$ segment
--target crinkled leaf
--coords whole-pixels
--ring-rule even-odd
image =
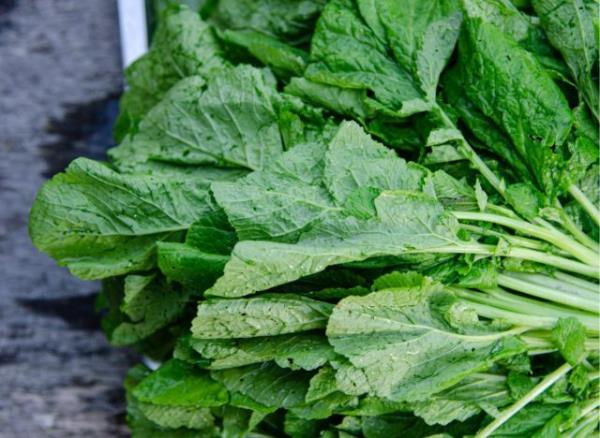
[[[407,70],[395,62],[389,55],[390,48],[364,20],[358,7],[352,0],[336,0],[328,3],[324,10],[318,23],[311,44],[311,61],[304,75],[310,81],[336,86],[343,89],[355,89],[368,90],[374,94],[374,99],[365,96],[365,105],[375,108],[381,106],[390,111],[405,115],[427,110],[428,106],[420,92],[419,88]]]
[[[310,38],[316,20],[326,0],[222,0],[218,4],[213,19],[223,27],[231,29],[251,29],[280,39],[290,43],[300,43]]]
[[[163,278],[154,274],[145,276],[139,275],[128,275],[123,282],[123,297],[118,310],[114,308],[110,309],[103,322],[103,326],[110,341],[116,346],[130,345],[148,337],[180,317],[189,301],[190,291],[169,285]]]
[[[342,384],[345,392],[361,394],[365,392],[397,401],[413,401],[421,400],[452,386],[473,373],[487,369],[498,359],[520,353],[525,347],[523,343],[501,332],[497,332],[481,323],[472,326],[471,317],[466,318],[470,324],[456,327],[455,321],[461,321],[459,313],[469,311],[457,303],[453,295],[444,291],[441,286],[433,284],[426,287],[399,288],[375,292],[367,296],[345,298],[335,307],[328,324],[327,335],[336,352],[348,358],[350,362],[338,374],[338,384]]]
[[[598,34],[593,22],[598,19],[599,10],[597,2],[587,2],[583,0],[533,0],[533,6],[549,39],[554,47],[559,51],[565,60],[587,103],[597,119],[599,118],[598,69]]]
[[[204,301],[199,304],[196,317],[192,323],[192,335],[199,339],[224,339],[247,338],[285,334],[324,328],[332,308],[331,304],[292,294],[266,294],[261,296],[245,299],[213,299]]]
[[[253,30],[227,30],[222,33],[223,40],[230,44],[245,48],[249,53],[263,64],[271,68],[275,73],[284,78],[291,76],[298,76],[302,75],[307,63],[308,54],[302,50],[289,45],[272,37]]]
[[[224,274],[206,294],[227,297],[243,296],[296,280],[302,277],[322,271],[329,266],[383,256],[402,256],[412,251],[444,246],[456,241],[457,224],[455,218],[445,211],[437,201],[419,193],[403,192],[384,192],[375,201],[377,216],[364,220],[353,217],[333,218],[314,227],[302,236],[297,244],[260,241],[244,241],[237,244],[227,265]]]
[[[361,188],[374,188],[380,191],[385,190],[420,190],[423,184],[423,179],[429,172],[420,166],[413,163],[408,163],[397,156],[394,152],[375,141],[355,123],[343,123],[336,135],[329,144],[325,158],[324,181],[328,189],[339,205],[343,205],[351,194]]]
[[[440,393],[434,395],[428,400],[417,403],[414,409],[414,413],[425,420],[427,424],[437,424],[446,425],[453,421],[463,421],[477,414],[483,410],[497,409],[510,404],[512,400],[506,386],[506,379],[500,375],[480,373],[467,377],[457,385]]]
[[[210,165],[251,170],[260,169],[282,152],[283,148],[275,105],[277,98],[274,81],[267,71],[243,65],[225,70],[210,79],[206,87],[203,79],[197,76],[184,79],[171,89],[162,101],[150,111],[141,124],[138,132],[126,138],[120,146],[109,151],[109,155],[120,169],[131,171],[151,160],[186,165]]]
[[[459,63],[464,90],[471,101],[507,133],[519,154],[535,176],[538,185],[549,193],[556,189],[556,183],[560,180],[562,165],[560,157],[553,152],[553,146],[562,144],[569,133],[572,123],[572,116],[565,97],[556,85],[533,56],[493,25],[476,18],[470,18],[465,21],[459,44]]]
[[[197,75],[206,77],[225,66],[226,62],[221,57],[221,50],[210,26],[202,21],[199,14],[184,6],[171,6],[163,12],[149,52],[133,63],[126,71],[127,90],[120,103],[120,114],[115,126],[115,136],[119,142],[128,134],[136,131],[137,125],[147,112],[162,99],[165,93],[182,78]]]
[[[166,242],[161,242],[157,245],[158,249],[158,266],[166,277],[184,284],[188,287],[201,291],[211,286],[218,277],[222,275],[224,266],[229,259],[229,255],[237,240],[235,233],[231,227],[224,213],[214,202],[210,201],[206,213],[190,226],[184,243]]]
[[[206,367],[212,369],[224,369],[264,362],[273,361],[282,368],[313,370],[322,366],[336,356],[323,334],[309,333],[302,334],[284,335],[265,337],[259,337],[247,339],[202,339],[192,338],[190,341],[192,348],[211,363]]]
[[[232,393],[239,393],[262,405],[276,409],[281,408],[287,409],[303,404],[311,374],[304,371],[295,371],[281,368],[271,362],[258,365],[253,365],[223,370],[212,370],[211,376],[226,387]]]
[[[264,240],[269,239],[287,241],[294,241],[300,232],[306,229],[335,207],[324,187],[320,184],[323,173],[325,148],[321,144],[312,143],[297,146],[283,155],[265,170],[253,173],[246,177],[235,182],[216,183],[211,187],[216,200],[225,211],[231,223],[236,230],[240,240]]]
[[[149,269],[155,264],[155,246],[157,241],[178,240],[183,232],[205,212],[207,194],[201,183],[165,177],[120,175],[102,163],[80,158],[71,163],[66,172],[57,175],[42,187],[31,210],[30,225],[30,236],[37,247],[57,260],[60,265],[67,266],[75,276],[86,279],[95,279]]]

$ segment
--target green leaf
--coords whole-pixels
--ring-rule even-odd
[[[507,390],[506,380],[503,376],[492,374],[479,373],[466,378],[457,385],[440,393],[434,395],[428,400],[417,403],[414,409],[414,413],[425,420],[427,424],[431,425],[435,424],[446,425],[454,421],[464,421],[482,411],[496,411],[500,408],[510,404],[512,400]]]
[[[310,81],[337,87],[343,90],[361,90],[367,94],[362,95],[363,105],[352,104],[353,111],[364,106],[371,112],[377,111],[396,116],[404,117],[415,113],[429,110],[434,102],[436,88],[439,76],[453,50],[458,34],[460,15],[454,1],[413,1],[400,5],[389,0],[365,1],[336,0],[329,3],[324,10],[311,43],[311,61],[304,75]],[[352,100],[357,101],[360,95],[354,93]],[[370,92],[374,97],[367,97]]]
[[[592,143],[597,144],[600,140],[600,134],[598,131],[598,127],[597,122],[593,120],[592,116],[586,105],[580,104],[573,110],[574,122],[577,134],[588,138]]]
[[[548,404],[535,402],[528,405],[517,413],[510,419],[497,429],[492,436],[501,437],[517,437],[528,436],[534,433],[540,429],[556,415],[566,408],[565,404]]]
[[[153,274],[148,276],[136,275],[129,275],[124,279],[122,287],[123,293],[118,299],[120,307],[109,308],[109,312],[102,323],[110,342],[117,346],[130,345],[148,337],[180,317],[189,301],[189,291],[169,285],[162,277]]]
[[[528,183],[516,183],[508,186],[505,192],[506,199],[516,212],[528,220],[532,220],[539,216],[540,211],[544,206],[546,202],[544,195],[532,185]]]
[[[226,42],[244,48],[253,56],[266,66],[272,69],[275,73],[284,78],[291,76],[301,76],[305,69],[308,58],[308,54],[302,50],[289,45],[274,38],[253,30],[227,30],[223,32],[222,37]]]
[[[314,227],[302,236],[297,244],[260,241],[244,241],[237,244],[227,265],[224,274],[206,294],[216,296],[233,297],[246,295],[293,281],[308,275],[317,273],[329,266],[383,256],[400,257],[414,249],[423,250],[443,246],[456,242],[457,223],[454,217],[445,211],[437,201],[419,193],[405,192],[383,192],[374,202],[377,216],[364,220],[352,217],[332,218]]]
[[[453,68],[443,73],[443,89],[444,95],[460,119],[466,126],[465,132],[469,132],[477,139],[476,145],[481,149],[493,153],[509,165],[509,170],[521,178],[531,179],[531,174],[527,166],[518,153],[512,146],[510,138],[488,117],[482,113],[464,93],[461,74],[459,68]]]
[[[166,92],[182,78],[197,75],[206,78],[227,64],[221,57],[221,51],[210,26],[202,21],[199,15],[184,6],[173,6],[166,9],[163,13],[149,52],[133,63],[126,71],[126,80],[128,88],[121,101],[119,117],[115,125],[115,136],[118,141],[123,140],[128,133],[136,132],[138,124],[149,110],[161,100]]]
[[[202,183],[165,177],[120,175],[105,165],[81,157],[71,163],[65,172],[57,175],[42,187],[31,210],[29,229],[32,240],[37,247],[57,260],[60,265],[69,267],[73,274],[84,279],[96,279],[150,269],[155,265],[155,242],[170,240],[179,240],[183,232],[204,213],[207,195]]]
[[[553,146],[563,144],[572,126],[572,115],[565,97],[534,57],[496,27],[476,18],[465,19],[464,30],[461,34],[459,45],[459,62],[462,82],[467,96],[485,115],[489,117],[507,133],[520,156],[528,165],[535,177],[538,185],[551,194],[561,176],[562,163],[559,156],[554,153]]]
[[[363,19],[359,10],[350,0],[336,0],[328,3],[321,16],[311,43],[311,61],[304,76],[311,81],[328,85],[333,85],[343,89],[359,89],[372,92],[376,100],[366,97],[364,103],[373,109],[380,105],[403,116],[429,109],[417,85],[407,71],[391,59],[388,54],[389,47]]]
[[[192,338],[190,342],[193,349],[210,362],[207,368],[212,369],[224,369],[254,364],[273,360],[278,366],[295,370],[302,369],[309,371],[320,367],[336,356],[323,334],[311,333],[260,337],[245,339],[202,339]]]
[[[195,338],[202,339],[225,339],[248,338],[294,333],[317,329],[324,328],[332,308],[331,304],[292,294],[267,294],[247,299],[226,300],[222,299],[212,299],[201,302],[198,307],[198,313],[192,323],[192,333]]]
[[[109,151],[110,157],[121,170],[130,171],[146,167],[147,161],[159,161],[183,165],[213,165],[221,167],[251,170],[260,169],[282,152],[283,146],[279,131],[276,104],[278,97],[274,81],[268,71],[242,65],[234,68],[229,68],[210,78],[206,87],[203,79],[197,76],[186,78],[173,87],[161,102],[151,110],[140,125],[138,132],[126,138],[120,146]]]
[[[223,409],[223,428],[221,434],[221,438],[245,438],[262,420],[266,415],[260,412],[243,409],[231,406],[225,406]]]
[[[305,78],[292,78],[290,82],[285,88],[286,93],[296,96],[313,105],[327,109],[362,121],[366,119],[371,110],[367,107],[366,102],[367,94],[365,90],[347,89],[339,88],[335,86],[310,81]]]
[[[255,172],[236,182],[216,183],[211,187],[216,200],[225,211],[231,223],[236,230],[240,240],[271,240],[294,241],[302,231],[308,228],[331,210],[335,208],[326,189],[320,184],[323,174],[325,148],[321,144],[309,143],[295,147],[285,153],[264,171]]]
[[[431,278],[423,276],[422,274],[412,271],[404,272],[394,271],[377,278],[373,283],[372,290],[375,291],[396,288],[406,288],[410,287],[419,288],[427,288],[431,286],[432,282]]]
[[[326,0],[288,0],[284,1],[276,0],[219,0],[213,19],[223,27],[231,29],[252,29],[290,43],[296,44],[306,41],[310,38],[316,20]]]
[[[347,122],[341,125],[338,132],[329,144],[325,159],[324,181],[329,191],[339,205],[343,205],[351,194],[361,188],[374,188],[380,191],[387,190],[420,190],[428,171],[417,164],[407,162],[397,156],[394,152],[375,141],[356,124]]]
[[[533,0],[533,6],[551,43],[561,54],[565,60],[587,104],[597,119],[599,118],[598,70],[598,35],[593,22],[598,19],[598,4],[594,2],[587,2],[583,0]]]
[[[286,153],[267,170],[255,173],[236,183],[215,183],[212,188],[217,200],[225,210],[242,240],[236,246],[222,276],[208,294],[230,297],[240,296],[289,282],[321,271],[328,266],[382,256],[402,256],[412,249],[419,249],[448,244],[455,238],[456,222],[436,200],[420,193],[396,191],[420,189],[428,172],[419,166],[407,163],[379,145],[354,124],[348,123],[342,125],[326,151],[324,170],[322,164],[323,149],[315,145],[301,145]],[[335,202],[329,199],[328,192],[333,195]],[[389,189],[394,191],[377,193]]]
[[[479,179],[477,179],[475,185],[475,194],[478,206],[480,211],[484,211],[486,208],[488,200],[488,197],[486,193],[483,189],[480,184]]]
[[[322,426],[321,422],[317,420],[307,420],[299,417],[291,412],[287,412],[285,417],[284,428],[286,435],[292,438],[312,438],[319,435],[319,432]]]
[[[201,435],[208,438],[217,437],[217,431],[214,425],[214,418],[209,409],[185,406],[172,406],[158,405],[139,401],[132,393],[142,380],[151,373],[144,365],[138,365],[130,369],[125,379],[127,406],[127,419],[133,437],[149,438],[193,438]]]
[[[557,325],[552,329],[552,337],[559,350],[562,355],[573,367],[586,357],[585,339],[586,341],[586,328],[575,317],[559,318]]]
[[[276,409],[281,408],[288,409],[303,404],[311,374],[303,371],[295,371],[281,368],[272,363],[265,363],[258,365],[253,365],[223,370],[213,370],[210,375],[224,385],[232,393],[238,393],[264,406]],[[272,384],[277,381],[277,385]]]
[[[166,277],[179,282],[191,288],[201,292],[212,285],[216,279],[222,275],[224,267],[237,240],[235,233],[231,227],[223,211],[210,199],[206,213],[190,226],[186,236],[185,243],[165,242],[158,242],[158,266]]]
[[[571,83],[567,79],[568,71],[565,65],[555,57],[555,53],[539,23],[537,17],[531,17],[520,11],[508,0],[488,0],[484,1],[468,0],[463,0],[463,8],[468,17],[479,18],[497,27],[505,34],[509,36],[534,55],[537,59],[553,77],[564,82]]]
[[[337,369],[338,382],[344,392],[355,394],[367,393],[395,401],[416,401],[426,399],[432,395],[452,386],[473,373],[486,370],[496,361],[522,352],[525,347],[523,343],[505,333],[495,331],[484,324],[472,321],[470,310],[460,303],[440,285],[433,284],[426,287],[397,288],[375,292],[363,297],[349,297],[339,302],[329,319],[327,335],[336,352],[348,358],[350,362]]]
[[[226,388],[220,383],[211,378],[208,371],[198,369],[189,364],[175,359],[171,359],[161,365],[159,369],[144,378],[135,388],[132,394],[139,401],[163,406],[188,407],[196,407],[196,408],[221,406],[228,402],[228,394]]]

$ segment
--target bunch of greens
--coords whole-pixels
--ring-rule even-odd
[[[133,347],[161,364],[155,371],[138,364],[127,376],[128,421],[135,437],[275,437],[312,438],[464,436],[588,437],[598,429],[599,326],[598,3],[592,0],[402,0],[222,0],[185,2],[192,6],[155,2],[162,10],[150,51],[130,67],[115,134],[120,146],[110,150],[107,164],[79,158],[42,188],[31,211],[30,232],[34,244],[80,278],[104,280],[97,307],[104,313],[103,327],[112,344]]]

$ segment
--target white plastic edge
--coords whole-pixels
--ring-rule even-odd
[[[142,55],[148,50],[148,38],[145,0],[118,0],[118,9],[121,49],[123,67],[125,68]]]

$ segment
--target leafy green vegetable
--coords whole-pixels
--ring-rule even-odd
[[[162,99],[166,92],[182,78],[198,75],[208,77],[212,72],[221,68],[226,64],[221,57],[221,50],[212,29],[200,19],[200,16],[184,6],[169,6],[164,12],[157,31],[154,36],[150,51],[132,64],[126,71],[126,80],[129,88],[122,99],[119,117],[115,126],[115,137],[120,141],[128,134],[137,131],[137,126],[149,110]]]
[[[565,60],[587,104],[597,119],[599,118],[598,70],[598,29],[594,22],[598,20],[599,9],[596,2],[582,0],[533,0],[533,7],[538,15],[551,43],[558,49]]]
[[[472,373],[488,369],[494,361],[523,352],[525,346],[507,332],[492,330],[477,322],[476,317],[469,309],[464,307],[438,285],[433,284],[423,288],[397,288],[379,291],[363,297],[351,297],[341,300],[335,308],[328,323],[327,334],[336,352],[348,358],[351,365],[344,364],[337,370],[337,379],[344,392],[359,394],[365,392],[396,401],[419,401],[448,388]],[[436,373],[440,366],[443,371]]]
[[[80,158],[42,187],[31,210],[30,233],[34,244],[82,279],[103,279],[96,305],[110,343],[130,347],[158,362],[155,371],[138,364],[126,376],[127,419],[133,437],[147,438],[388,438],[400,435],[419,437],[587,437],[598,433],[600,165],[598,117],[598,3],[593,0],[179,0],[156,0],[150,15],[153,37],[150,51],[130,67],[115,133],[119,145],[109,151],[107,164]]]
[[[459,65],[465,92],[469,98],[483,113],[487,115],[507,133],[521,157],[526,160],[540,187],[552,193],[553,188],[560,179],[561,163],[559,157],[553,152],[552,147],[565,141],[572,124],[572,116],[566,99],[557,86],[531,54],[517,45],[515,41],[494,26],[476,18],[470,18],[465,21],[459,44]]]
[[[199,77],[190,77],[178,83],[167,95],[145,118],[140,127],[140,132],[131,136],[111,152],[111,156],[121,170],[129,170],[138,162],[145,163],[149,160],[188,165],[216,165],[220,167],[255,170],[261,168],[271,159],[279,154],[283,148],[278,128],[275,104],[276,93],[273,79],[268,72],[244,66],[240,66],[217,75],[209,81],[204,92],[205,80]]]
[[[30,234],[35,245],[58,260],[60,264],[68,266],[75,275],[85,279],[95,279],[150,269],[155,263],[155,246],[157,241],[178,240],[183,232],[204,212],[208,193],[201,182],[196,183],[166,176],[132,176],[119,174],[107,166],[81,157],[70,164],[66,172],[55,176],[39,193],[31,213]]]

